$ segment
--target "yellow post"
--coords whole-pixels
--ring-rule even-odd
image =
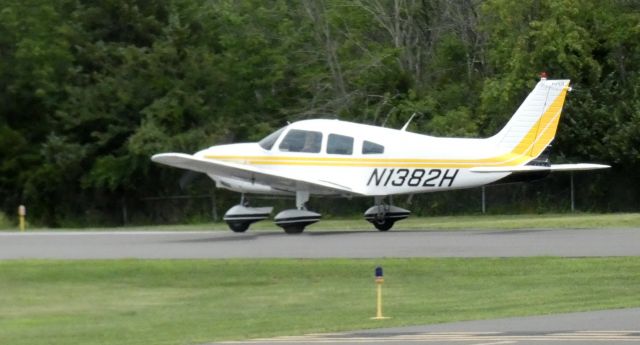
[[[377,267],[376,270],[376,277],[375,281],[377,286],[377,308],[376,317],[371,318],[371,319],[378,320],[389,319],[389,317],[384,317],[382,313],[382,285],[384,281],[383,275],[381,267]]]
[[[26,214],[26,207],[23,205],[19,205],[18,209],[19,223],[19,227],[21,232],[23,232],[25,230],[26,224],[25,220]]]
[[[377,308],[376,319],[380,319],[383,318],[382,313],[382,284],[377,284]]]

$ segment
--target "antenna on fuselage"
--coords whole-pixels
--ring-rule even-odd
[[[418,112],[414,112],[408,120],[401,129],[401,131],[406,131],[407,128],[415,116],[419,114]]]

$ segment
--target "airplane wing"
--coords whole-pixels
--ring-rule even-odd
[[[512,172],[510,173],[529,172],[542,172],[547,171],[551,172],[560,171],[576,171],[593,170],[610,168],[609,165],[586,163],[577,163],[575,164],[553,164],[549,166],[544,166],[528,165],[509,167],[479,167],[471,168],[470,171],[476,173],[505,173]]]
[[[213,159],[207,159],[196,157],[192,155],[180,153],[162,153],[151,156],[151,160],[158,163],[180,168],[224,177],[239,178],[249,181],[272,186],[285,191],[294,192],[304,186],[312,193],[321,194],[341,194],[364,195],[348,187],[328,181],[307,179],[298,175],[290,174],[263,169],[253,166],[229,162]]]

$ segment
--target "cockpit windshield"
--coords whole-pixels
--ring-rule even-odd
[[[270,134],[261,140],[260,139],[259,144],[263,149],[267,150],[271,150],[271,149],[282,133],[285,129],[287,127],[284,127]]]

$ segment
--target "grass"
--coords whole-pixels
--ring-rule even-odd
[[[412,217],[397,223],[393,230],[448,230],[471,229],[511,229],[534,228],[593,228],[612,227],[623,228],[640,227],[640,213],[590,214],[576,213],[578,214],[538,214],[516,215],[486,215],[464,216]],[[28,231],[41,231],[45,230],[62,231],[66,230],[77,231],[196,231],[229,230],[224,222],[187,225],[136,226],[107,228],[77,228],[57,229],[33,228]],[[308,231],[319,230],[362,230],[371,231],[374,227],[364,220],[365,219],[325,219],[309,227]],[[251,226],[251,230],[273,230],[282,231],[269,220],[256,223]],[[5,228],[7,232],[12,229]]]
[[[640,258],[565,258],[540,257],[536,258],[437,259],[315,260],[221,260],[7,261],[0,261],[0,344],[194,344],[212,341],[431,323],[465,320],[640,306]],[[385,267],[385,314],[394,318],[384,321],[368,320],[375,312],[373,270],[378,263]]]

